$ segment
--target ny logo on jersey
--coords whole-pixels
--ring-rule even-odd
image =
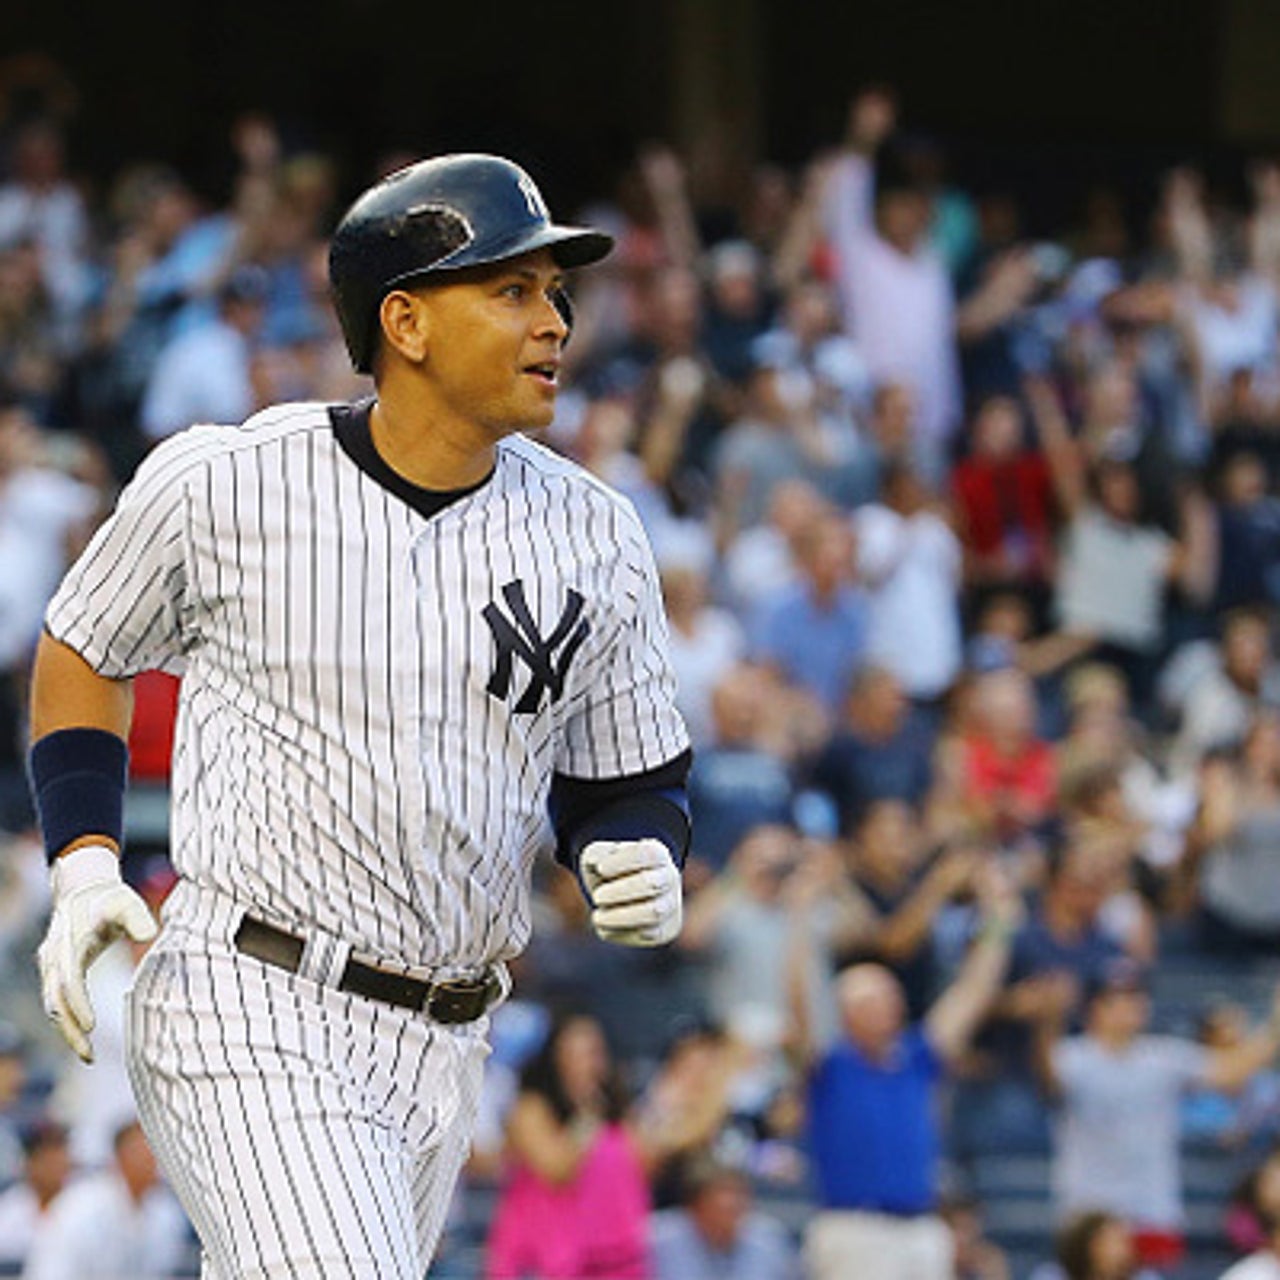
[[[566,675],[576,653],[590,632],[590,621],[582,616],[584,598],[570,587],[568,601],[553,631],[545,637],[541,635],[525,598],[522,580],[516,579],[504,586],[501,591],[510,612],[509,618],[496,602],[490,602],[481,612],[492,633],[497,650],[497,661],[485,690],[493,697],[505,701],[511,689],[514,671],[514,659],[518,656],[530,669],[530,681],[514,707],[515,713],[534,714],[539,710],[544,690],[549,691],[551,703],[562,695]]]

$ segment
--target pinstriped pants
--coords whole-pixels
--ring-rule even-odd
[[[420,1015],[344,993],[244,956],[225,943],[167,928],[143,961],[129,997],[127,1028],[130,1073],[141,1119],[162,1169],[190,1216],[204,1249],[203,1280],[422,1280],[435,1249],[457,1178],[469,1148],[485,1055],[487,1019],[458,1027],[441,1027]]]

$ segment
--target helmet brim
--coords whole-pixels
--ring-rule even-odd
[[[587,228],[551,225],[485,243],[476,241],[464,246],[429,266],[409,272],[387,283],[386,291],[414,280],[422,280],[474,267],[500,264],[548,248],[556,264],[563,269],[575,269],[593,264],[607,256],[614,246],[614,238],[609,234]]]

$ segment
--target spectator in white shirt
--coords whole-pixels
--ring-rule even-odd
[[[113,1166],[68,1185],[42,1221],[23,1274],[24,1280],[166,1280],[184,1270],[193,1241],[189,1225],[174,1196],[159,1182],[155,1159],[136,1120],[125,1125],[116,1136]]]
[[[1091,1209],[1118,1215],[1133,1229],[1141,1261],[1158,1266],[1177,1263],[1183,1247],[1183,1213],[1179,1151],[1181,1096],[1196,1084],[1233,1092],[1274,1059],[1280,1046],[1280,990],[1267,1023],[1231,1048],[1210,1049],[1187,1040],[1147,1032],[1150,1004],[1141,970],[1125,959],[1106,968],[1089,993],[1083,1034],[1057,1039],[1055,1021],[1047,1019],[1041,1026],[1037,1058],[1044,1081],[1060,1108],[1055,1131],[1052,1182],[1056,1210],[1064,1217]]]
[[[15,1273],[25,1262],[37,1234],[55,1199],[66,1185],[72,1169],[68,1136],[65,1127],[49,1121],[42,1121],[29,1126],[22,1135],[24,1161],[22,1178],[0,1192],[0,1274]]]
[[[141,406],[141,425],[146,435],[154,442],[195,423],[239,423],[258,405],[252,377],[252,340],[262,326],[267,298],[268,278],[259,268],[243,267],[236,270],[219,291],[217,318],[179,334],[160,352]]]
[[[714,687],[743,656],[746,646],[745,632],[731,612],[708,603],[708,578],[715,550],[710,545],[693,538],[666,535],[655,540],[663,598],[670,626],[671,657],[678,684],[677,705],[683,716],[695,748],[710,744],[713,736],[711,698]]]
[[[930,505],[924,484],[911,468],[892,463],[883,474],[880,502],[862,507],[854,514],[859,578],[868,595],[871,619],[866,658],[894,673],[911,699],[928,702],[943,696],[961,670],[963,650],[959,610],[963,555],[960,543],[944,518]]]
[[[96,490],[50,464],[42,436],[26,411],[18,405],[0,404],[0,651],[0,671],[16,669],[31,655],[40,631],[44,610],[68,563],[86,535],[91,519],[99,509],[100,497]]]
[[[857,97],[851,106],[849,145],[831,164],[823,186],[823,222],[836,258],[838,284],[846,328],[861,352],[873,378],[898,380],[909,385],[917,405],[916,459],[930,483],[940,480],[946,467],[948,445],[961,417],[962,405],[953,285],[946,264],[929,239],[932,209],[928,193],[882,162],[873,175],[873,159],[896,125],[896,104],[884,90],[872,90]]]

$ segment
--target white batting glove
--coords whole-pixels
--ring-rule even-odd
[[[118,855],[103,845],[87,845],[57,859],[52,869],[53,913],[46,936],[37,952],[44,1008],[69,1045],[86,1064],[94,1060],[89,1035],[96,1024],[86,982],[86,971],[110,944],[124,935],[138,942],[148,942],[158,932],[155,920],[146,903],[121,880]]]
[[[580,869],[594,908],[591,919],[595,932],[603,940],[629,946],[652,947],[669,942],[679,934],[682,922],[682,891],[680,873],[665,845],[654,838],[635,841],[596,841],[587,845],[580,856]]]

